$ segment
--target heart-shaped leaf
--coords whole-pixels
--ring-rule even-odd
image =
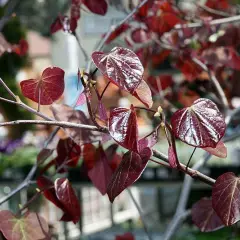
[[[240,200],[239,202],[240,196],[240,180],[239,178],[235,176],[235,174],[231,172],[228,172],[218,177],[212,189],[212,204],[213,208],[222,221],[226,226],[230,226],[240,220]]]
[[[86,165],[88,170],[91,170],[94,166],[95,163],[97,159],[96,158],[96,148],[93,144],[89,143],[85,144],[84,143],[83,152],[83,160]]]
[[[53,113],[55,118],[60,121],[65,121],[75,123],[88,125],[92,125],[92,122],[86,116],[83,112],[79,110],[75,110],[70,107],[66,105],[58,104],[53,104],[51,107]],[[93,137],[95,136],[91,131],[77,128],[66,128],[65,130],[69,137],[73,139],[73,140],[76,144],[80,145],[83,143],[87,143],[92,142]]]
[[[216,156],[220,158],[226,158],[227,156],[227,149],[224,143],[222,142],[224,141],[219,141],[216,147],[214,148],[209,148],[211,147],[205,148],[203,148],[203,149],[211,154]]]
[[[82,3],[92,12],[99,15],[105,15],[107,13],[108,5],[106,1],[104,0],[82,0]]]
[[[76,224],[79,221],[81,212],[80,213],[80,208],[79,201],[76,195],[74,190],[68,180],[69,179],[63,178],[59,178],[57,179],[56,179],[54,184],[57,198],[62,204],[64,206],[65,212],[61,220],[70,221],[74,221],[72,222]]]
[[[115,172],[114,173],[108,186],[107,193],[110,201],[113,202],[116,197],[125,189],[134,183],[140,177],[146,166],[150,157],[151,157],[152,153],[150,149],[151,148],[146,148],[139,154],[135,152],[131,151],[130,151],[124,154],[121,162],[119,166]]]
[[[61,172],[64,172],[65,168],[68,167],[76,167],[81,154],[81,147],[74,142],[71,138],[66,138],[68,139],[60,139],[57,148],[57,156],[55,159],[57,166],[57,167],[61,167]]]
[[[133,106],[132,105],[130,109],[124,108],[117,108],[113,109],[110,113],[109,124],[109,131],[112,138],[122,146],[128,149],[133,151],[138,152],[138,133],[137,118],[135,110]]]
[[[4,211],[0,211],[0,229],[4,236],[7,240],[28,240],[33,239],[35,240],[50,239],[49,232],[49,228],[47,223],[44,218],[35,213],[29,212],[28,212],[23,216],[20,218],[18,218],[11,213],[11,212],[7,210],[2,210]]]
[[[39,103],[42,105],[49,105],[60,98],[64,91],[64,74],[65,74],[63,70],[57,67],[51,67],[53,68],[48,68],[43,71],[42,76],[38,79],[33,79],[21,81],[20,85],[23,95],[28,98],[35,102]]]
[[[224,227],[224,225],[221,220],[216,213],[212,207],[212,201],[211,199],[203,198],[193,205],[192,210],[192,219],[195,225],[203,232],[210,232],[215,231],[223,227]]]
[[[224,135],[226,128],[226,124],[223,116],[215,104],[210,100],[201,98],[195,101],[191,107],[186,108],[179,110],[172,115],[171,122],[174,134],[182,141],[190,145],[203,148],[208,147],[216,147],[216,146],[220,140]]]
[[[92,58],[95,64],[100,70],[104,76],[108,77],[111,82],[118,86],[120,89],[125,90],[133,94],[137,88],[142,80],[144,69],[139,59],[135,53],[128,49],[119,47],[115,47],[110,53],[106,54],[102,52],[95,52],[92,54]]]
[[[92,169],[88,171],[88,175],[95,187],[100,191],[102,195],[106,194],[107,190],[107,187],[110,181],[111,177],[113,173],[111,167],[110,167],[105,153],[101,145],[97,149],[95,157],[96,161],[93,168]]]
[[[150,135],[139,140],[138,142],[139,148],[139,152],[141,152],[144,148],[148,147],[151,148],[157,143],[158,139],[158,130],[155,131]]]

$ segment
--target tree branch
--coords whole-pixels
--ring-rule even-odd
[[[98,127],[89,125],[80,124],[68,122],[60,121],[53,121],[35,120],[15,120],[17,121],[6,122],[0,123],[0,127],[5,126],[9,126],[21,124],[29,124],[46,125],[52,125],[67,128],[78,128],[86,130],[96,131],[101,132],[108,132],[107,128],[104,129],[104,128],[99,129]]]

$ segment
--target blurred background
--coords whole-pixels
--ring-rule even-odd
[[[62,101],[71,106],[76,102],[77,93],[83,89],[76,89],[77,79],[77,70],[86,68],[86,62],[75,38],[69,34],[60,31],[53,35],[50,34],[50,25],[55,20],[59,13],[68,14],[71,1],[65,0],[22,0],[15,6],[14,11],[9,20],[0,31],[8,42],[17,44],[22,38],[28,42],[28,50],[26,55],[20,56],[13,53],[5,53],[0,56],[0,76],[16,94],[21,96],[18,83],[22,80],[39,77],[45,68],[51,66],[58,66],[66,71],[65,81],[66,87]],[[55,239],[63,240],[68,239],[114,240],[116,235],[128,232],[133,232],[137,240],[146,240],[139,214],[126,190],[111,204],[106,196],[102,196],[92,185],[87,178],[81,171],[81,160],[79,166],[69,171],[68,177],[73,184],[81,201],[82,215],[81,220],[78,224],[58,222],[61,212],[51,203],[43,198],[31,206],[35,211],[39,211],[50,224]],[[175,212],[184,176],[181,173],[150,163],[140,179],[131,189],[137,201],[141,207],[149,229],[154,239],[160,240],[165,229]],[[43,126],[17,125],[12,127],[1,128],[0,135],[0,197],[6,196],[26,175],[35,161],[40,148],[53,128]],[[117,23],[128,14],[134,1],[126,0],[111,0],[107,14],[103,16],[95,15],[87,11],[81,11],[81,18],[77,29],[77,33],[86,52],[90,55],[99,41],[112,25]],[[239,172],[240,164],[240,141],[236,140],[227,145],[228,151],[228,156],[225,160],[213,157],[201,171],[215,178],[227,171]],[[174,240],[226,239],[231,235],[232,229],[228,228],[209,234],[202,234],[192,223],[190,217],[180,229]],[[120,91],[112,85],[107,91],[103,102],[107,108],[118,106],[128,107],[131,103],[141,106],[139,101]],[[150,70],[155,76],[165,76],[171,75],[174,81],[180,83],[185,79],[180,72],[173,68],[168,57],[163,63],[155,56],[155,61]],[[18,119],[33,119],[37,117],[13,105],[1,102],[0,107],[0,121],[10,121]],[[187,205],[190,206],[202,197],[211,195],[211,189],[206,185],[194,180]],[[27,190],[23,190],[8,202],[2,205],[0,209],[10,209],[14,211],[34,193],[34,187]],[[140,134],[145,135],[153,130],[154,122],[149,120],[147,115],[139,111]],[[186,163],[194,148],[178,142],[177,146],[179,158]],[[188,92],[188,94],[179,96],[173,103],[177,106],[186,106],[197,97]],[[109,51],[115,46],[127,46],[124,40],[128,33],[127,32],[104,47],[104,51]],[[160,139],[156,148],[167,154],[168,144],[161,133]],[[12,1],[0,0],[0,21],[4,15],[4,11]],[[204,154],[203,150],[198,149],[193,158],[192,163],[198,161]],[[98,86],[102,90],[107,82],[99,74],[97,78]],[[190,0],[181,2],[185,8],[195,8]],[[8,98],[7,92],[0,86],[0,96]],[[236,117],[233,122],[234,130],[240,126],[236,123],[239,117]],[[43,107],[43,111],[47,114],[52,115],[48,107]],[[30,106],[36,106],[32,101],[26,101]],[[78,108],[86,112],[84,104]],[[168,94],[171,89],[166,88],[164,93]],[[60,132],[58,137],[64,137],[64,133]],[[239,104],[238,96],[233,100]]]

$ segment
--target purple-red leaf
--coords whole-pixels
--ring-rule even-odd
[[[211,147],[205,148],[203,148],[203,149],[211,154],[216,156],[220,158],[226,158],[227,156],[227,149],[224,143],[222,142],[224,141],[219,141],[219,142],[215,148],[209,148]]]
[[[139,152],[141,152],[144,148],[148,147],[151,148],[157,143],[158,139],[158,130],[155,131],[150,135],[139,140],[138,142],[139,148]]]
[[[117,108],[113,109],[110,113],[109,124],[109,131],[112,138],[122,146],[128,149],[133,151],[138,152],[138,133],[137,118],[135,110],[133,106],[131,106],[131,109],[123,108]]]
[[[92,122],[86,116],[83,112],[79,110],[75,110],[70,107],[66,105],[57,104],[53,104],[51,107],[55,118],[59,121],[63,121],[80,124],[88,125],[92,125]],[[80,145],[83,143],[87,143],[91,142],[94,136],[92,132],[89,130],[82,129],[78,128],[66,128],[65,130],[68,135],[68,136],[72,138],[76,144]]]
[[[68,16],[58,16],[54,22],[52,24],[50,28],[51,35],[52,34],[59,31],[62,30],[65,32],[70,33],[76,32],[75,31],[77,27],[77,19],[73,17],[69,18]]]
[[[119,87],[119,88],[127,91],[133,94],[141,82],[144,70],[142,65],[139,59],[135,53],[128,49],[119,47],[115,47],[110,53],[106,54],[102,52],[95,52],[92,54],[92,58],[95,64],[100,70],[104,76],[108,77],[110,81]]]
[[[138,180],[145,168],[148,162],[148,161],[152,154],[150,148],[145,148],[140,154],[130,151],[124,154],[121,162],[119,166],[115,172],[114,173],[108,186],[107,193],[109,198],[112,203],[116,197],[125,189],[131,185],[136,181]]]
[[[169,163],[172,168],[177,168],[178,160],[175,152],[173,146],[169,146],[168,151],[168,157]]]
[[[0,230],[3,234],[6,239],[9,240],[28,240],[33,239],[35,240],[50,239],[49,232],[49,228],[47,223],[44,218],[35,213],[29,212],[28,211],[25,215],[20,218],[18,218],[11,213],[11,212],[7,210],[4,210],[0,211]]]
[[[109,166],[107,158],[105,153],[101,145],[100,145],[96,152],[96,153],[95,157],[96,161],[93,167],[89,172],[88,170],[88,175],[95,187],[100,191],[102,195],[106,194],[107,190],[107,187],[110,181],[111,177],[113,173],[111,167]]]
[[[37,157],[38,164],[43,164],[45,161],[46,160],[51,156],[54,150],[52,149],[47,149],[45,148],[41,150]]]
[[[148,41],[149,39],[150,41],[151,36],[151,32],[147,31],[148,30],[141,28],[137,28],[139,29],[134,29],[136,30],[132,31],[131,35],[131,39],[136,43],[144,43]]]
[[[84,90],[79,96],[77,102],[76,103],[76,107],[79,106],[80,106],[86,103],[86,96]]]
[[[20,85],[23,95],[28,98],[35,102],[39,103],[42,105],[49,105],[60,98],[64,91],[64,74],[65,74],[63,70],[57,67],[51,67],[53,68],[48,68],[43,71],[42,76],[38,79],[32,79],[21,81]]]
[[[182,141],[190,145],[203,148],[208,147],[216,147],[217,144],[223,136],[225,132],[226,128],[226,124],[223,116],[215,104],[210,100],[201,98],[195,101],[191,107],[186,108],[179,110],[172,115],[171,122],[174,134]]]
[[[57,156],[55,159],[57,166],[61,168],[60,171],[63,172],[64,172],[65,168],[68,167],[76,167],[81,154],[81,147],[74,142],[71,138],[66,138],[68,139],[60,139],[57,148]]]
[[[76,195],[74,190],[68,180],[69,179],[63,178],[61,178],[56,179],[54,184],[57,197],[64,207],[65,211],[65,212],[61,220],[70,221],[74,221],[72,222],[76,224],[79,221],[81,212],[80,209],[79,201]]]
[[[240,220],[240,200],[239,202],[240,196],[240,180],[239,178],[235,176],[235,174],[231,172],[228,172],[218,177],[213,187],[212,192],[212,204],[213,208],[222,221],[226,226],[230,226]]]
[[[92,12],[99,15],[105,15],[107,11],[108,7],[108,5],[106,1],[104,0],[82,0],[82,3]]]
[[[94,166],[95,163],[97,159],[96,158],[96,148],[93,144],[89,143],[85,144],[84,143],[83,152],[83,160],[86,165],[88,170],[91,170]]]
[[[122,235],[117,235],[115,239],[116,240],[135,240],[135,238],[133,234],[131,233],[126,233]]]
[[[215,231],[225,226],[224,225],[223,223],[216,213],[212,207],[212,201],[211,199],[203,198],[193,205],[192,210],[192,219],[195,225],[203,232],[210,232]]]
[[[107,111],[104,105],[101,100],[98,102],[98,108],[99,116],[102,121],[107,121],[108,119]]]

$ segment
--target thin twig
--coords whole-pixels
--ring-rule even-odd
[[[0,78],[0,82],[9,94],[16,100],[17,98],[17,96],[13,93],[2,79],[3,78]]]
[[[36,120],[15,120],[17,121],[6,122],[0,123],[0,127],[5,126],[9,126],[21,124],[29,124],[46,125],[50,125],[62,127],[67,128],[78,128],[86,130],[96,131],[101,132],[107,132],[109,131],[105,128],[101,127],[101,129],[95,126],[80,124],[75,123],[60,121],[54,121]]]
[[[84,49],[78,36],[76,33],[73,33],[74,38],[75,37],[79,47],[84,57],[86,63],[87,62],[89,61],[89,57],[85,49]]]
[[[152,240],[152,238],[149,232],[145,221],[144,216],[142,212],[141,208],[138,204],[131,191],[128,187],[127,189],[126,189],[135,206],[138,211],[140,217],[143,225],[144,230],[149,240]]]

